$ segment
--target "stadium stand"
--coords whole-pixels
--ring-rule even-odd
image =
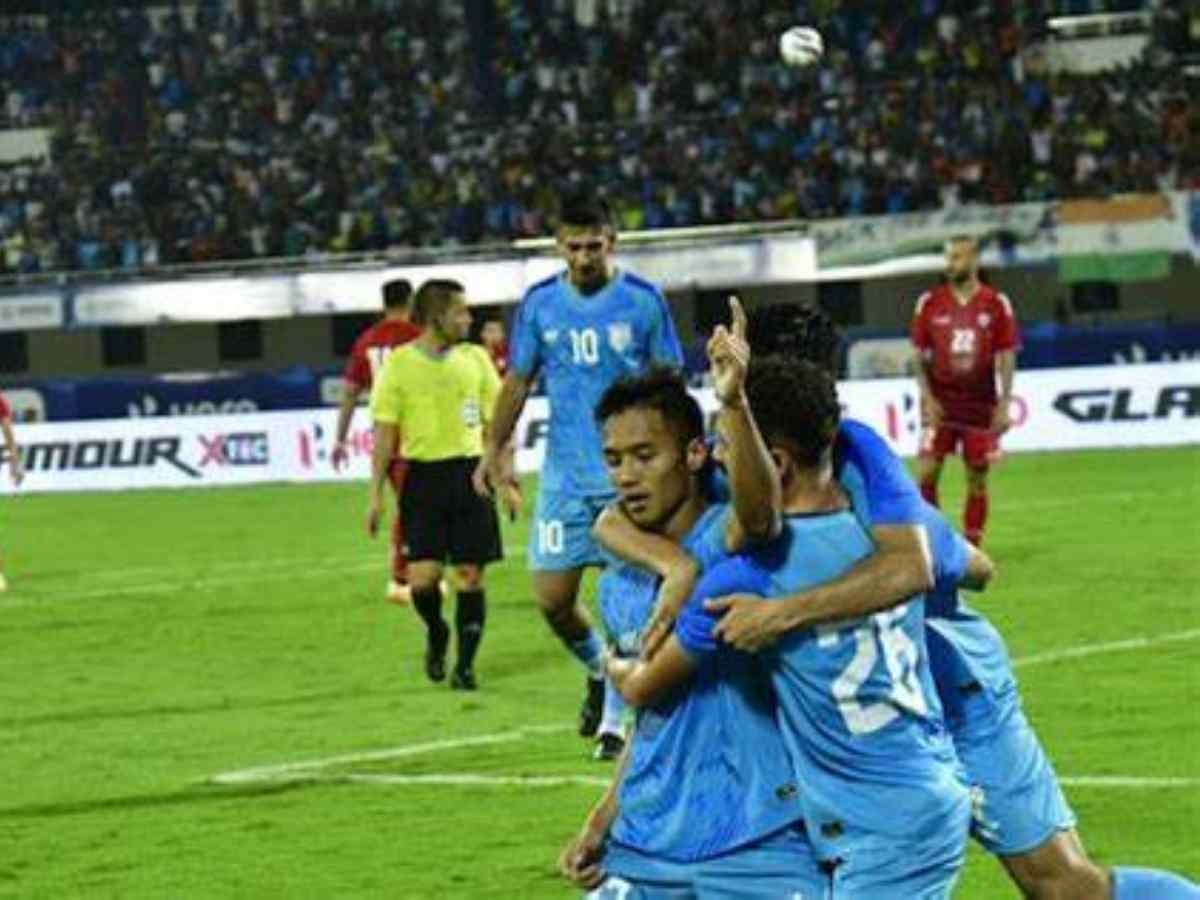
[[[1200,33],[1200,13],[1171,4],[1125,0],[1000,0],[919,0],[899,16],[887,0],[758,0],[717,4],[692,0],[502,0],[468,5],[423,0],[361,0],[269,20],[243,1],[238,14],[205,0],[191,17],[145,9],[0,18],[0,129],[50,129],[50,155],[0,164],[0,270],[8,273],[151,267],[160,264],[491,242],[547,234],[552,224],[558,186],[584,181],[604,186],[624,229],[897,212],[975,202],[1000,203],[1200,186],[1200,105],[1176,57]],[[1152,24],[1151,47],[1137,64],[1097,77],[1039,71],[1022,50],[1043,37],[1048,15],[1147,10]],[[817,24],[832,49],[816,72],[791,71],[779,63],[772,35],[797,20]]]

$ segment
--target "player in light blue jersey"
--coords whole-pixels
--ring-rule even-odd
[[[833,628],[793,633],[762,655],[778,697],[781,724],[800,783],[809,836],[819,857],[833,868],[833,896],[860,900],[947,897],[963,861],[970,809],[969,793],[957,776],[953,748],[940,720],[940,710],[923,648],[923,613],[920,598],[900,608]],[[783,539],[728,564],[706,575],[696,593],[712,595],[711,579],[720,571],[742,590],[776,596],[838,577],[874,551],[869,535],[850,510],[845,494],[833,476],[832,445],[840,413],[833,380],[813,365],[765,361],[752,368],[747,390],[751,407],[779,467],[786,520]],[[628,699],[645,703],[669,695],[725,647],[715,639],[715,619],[696,602],[689,602],[668,641],[653,659],[628,668],[612,663],[612,674]],[[739,482],[731,478],[736,499]]]
[[[835,447],[835,469],[859,519],[878,536],[878,520],[893,526],[920,526],[929,546],[935,583],[927,598],[926,637],[934,679],[957,750],[971,781],[980,790],[974,836],[998,857],[1026,898],[1079,898],[1196,897],[1194,886],[1171,873],[1119,866],[1108,872],[1089,859],[1074,828],[1075,818],[1064,798],[1049,759],[1020,708],[1016,682],[1002,637],[982,615],[960,600],[957,588],[981,589],[993,572],[990,559],[959,536],[940,514],[921,500],[902,463],[874,431],[861,423],[843,421]],[[876,552],[867,562],[875,571],[866,581],[846,578],[792,596],[782,603],[765,604],[750,598],[720,600],[709,605],[713,611],[732,610],[717,628],[722,637],[745,649],[762,649],[787,632],[891,607],[907,598],[904,586],[914,563],[901,552]],[[768,308],[749,324],[754,348],[781,351],[835,369],[837,332],[820,312],[802,307]]]
[[[601,735],[598,756],[607,759],[619,752],[620,706],[611,702],[605,710],[604,687],[599,668],[603,645],[578,597],[583,569],[603,563],[591,536],[592,523],[613,496],[601,453],[601,437],[592,412],[606,389],[618,378],[642,372],[654,364],[682,367],[683,354],[664,296],[656,286],[614,265],[615,236],[606,204],[600,198],[582,198],[564,203],[557,242],[568,266],[564,272],[530,287],[517,311],[513,329],[510,366],[495,408],[486,451],[476,474],[476,489],[485,493],[514,480],[502,452],[535,381],[541,377],[550,405],[547,446],[528,552],[536,599],[549,625],[589,671],[586,699],[580,713],[580,735]]]
[[[697,673],[694,689],[668,698],[641,713],[619,777],[560,860],[565,873],[584,887],[597,887],[596,897],[757,897],[824,898],[826,882],[797,823],[802,812],[767,682],[753,658],[730,652],[714,654],[712,665]],[[651,538],[681,543],[702,569],[713,567],[749,539],[768,537],[777,525],[778,489],[772,478],[772,464],[741,399],[745,361],[722,356],[720,332],[710,345],[732,480],[752,485],[733,507],[710,504],[701,485],[707,461],[702,412],[678,376],[658,372],[612,386],[596,413],[604,423],[605,456],[623,513]],[[606,616],[611,609],[611,629],[620,635],[632,630],[654,601],[655,579],[623,566],[605,573]]]

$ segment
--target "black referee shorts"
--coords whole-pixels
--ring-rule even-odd
[[[432,462],[410,460],[401,501],[402,517],[409,561],[433,560],[455,564],[486,564],[500,560],[503,556],[498,517],[493,500],[480,497],[474,490],[471,480],[479,458],[456,458]]]

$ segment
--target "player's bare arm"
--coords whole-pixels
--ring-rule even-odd
[[[362,387],[344,378],[342,388],[336,431],[336,440],[331,459],[334,469],[338,471],[345,467],[348,461],[348,453],[347,444],[349,429],[359,397],[362,391]]]
[[[654,611],[642,635],[642,657],[649,660],[669,636],[675,621],[695,586],[700,574],[699,563],[679,545],[670,539],[637,528],[621,510],[619,504],[613,503],[604,510],[593,526],[593,536],[600,545],[619,558],[637,567],[657,574],[661,580]]]
[[[920,348],[915,351],[915,370],[919,388],[921,424],[927,427],[937,427],[944,417],[944,411],[941,405],[934,395],[930,384],[929,371],[932,366],[932,357]]]
[[[652,704],[689,680],[694,672],[696,664],[675,635],[671,635],[656,655],[651,660],[633,660],[621,659],[609,654],[605,660],[605,672],[626,701],[637,708]]]
[[[24,476],[23,466],[11,421],[9,418],[0,419],[0,430],[2,430],[5,443],[8,453],[10,477],[14,485],[18,486],[22,483]]]
[[[995,364],[998,384],[998,395],[991,425],[994,432],[1002,434],[1011,427],[1010,406],[1014,376],[1016,367],[1016,352],[1012,350],[998,352],[995,357]]]
[[[725,642],[739,649],[754,652],[773,644],[787,633],[818,625],[866,616],[897,605],[934,586],[932,560],[925,529],[918,525],[890,525],[871,528],[877,550],[839,578],[824,585],[777,600],[767,601],[749,595],[733,595],[707,601],[706,610],[724,613],[714,630]]]
[[[559,871],[577,886],[585,890],[591,890],[599,886],[607,876],[600,862],[602,850],[608,834],[619,813],[619,793],[628,765],[630,751],[627,743],[618,761],[616,772],[605,793],[589,813],[580,832],[566,845],[559,858]]]
[[[505,447],[510,441],[518,419],[531,390],[532,381],[530,377],[511,371],[505,377],[494,406],[484,454],[473,475],[473,484],[476,491],[483,496],[491,496],[496,489],[515,482],[511,454],[506,455]]]
[[[377,534],[382,516],[384,486],[387,480],[387,474],[391,461],[395,454],[398,442],[398,427],[393,424],[376,421],[374,427],[374,442],[367,523],[368,534],[373,538]]]
[[[721,435],[723,460],[730,482],[733,512],[726,533],[726,548],[735,551],[751,541],[768,539],[778,533],[781,524],[782,492],[776,467],[750,411],[745,392],[745,382],[751,350],[746,339],[747,322],[745,313],[737,297],[730,297],[731,327],[718,326],[707,344],[714,391],[721,404],[718,426]]]

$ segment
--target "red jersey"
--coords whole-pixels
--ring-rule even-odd
[[[12,415],[11,410],[2,393],[0,395],[0,420],[11,419]]]
[[[996,353],[1018,349],[1019,341],[1018,329],[1009,299],[990,286],[981,284],[967,303],[960,303],[948,285],[942,284],[919,297],[911,327],[911,340],[919,352],[930,362],[929,377],[930,389],[943,408],[948,423],[982,427],[990,425],[997,399],[995,363]]]
[[[344,376],[347,381],[361,389],[370,389],[374,378],[382,369],[384,363],[392,350],[409,342],[421,334],[421,329],[409,321],[383,319],[363,331],[355,342],[344,371]]]
[[[500,376],[504,377],[507,373],[509,366],[509,361],[510,355],[508,341],[505,340],[494,346],[487,348],[494,364]]]

